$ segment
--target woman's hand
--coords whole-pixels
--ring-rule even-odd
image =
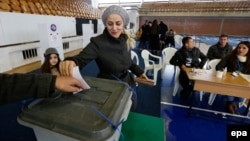
[[[143,74],[139,76],[139,78],[144,79],[146,79],[147,81],[148,78],[144,72]]]
[[[75,62],[70,60],[68,60],[60,62],[59,66],[60,72],[61,75],[64,76],[73,76],[73,67],[77,66],[76,65]]]

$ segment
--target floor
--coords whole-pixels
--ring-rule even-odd
[[[250,124],[250,119],[240,117],[236,117],[229,115],[224,116],[225,108],[225,98],[222,96],[217,96],[212,106],[208,106],[207,102],[209,94],[208,93],[204,94],[202,102],[199,99],[199,95],[197,92],[195,95],[195,99],[193,104],[195,108],[192,112],[191,116],[187,117],[188,107],[190,103],[190,99],[185,101],[181,101],[178,94],[175,96],[172,95],[174,80],[173,78],[174,74],[174,70],[173,66],[167,66],[164,75],[163,79],[161,79],[161,73],[158,74],[158,79],[156,87],[152,87],[141,84],[137,87],[138,100],[138,104],[137,108],[135,112],[164,118],[166,122],[165,121],[166,133],[166,141],[212,141],[226,141],[226,129],[228,124],[241,124],[237,122],[243,122],[243,124]],[[23,126],[17,123],[16,118],[26,101],[21,102],[13,103],[6,105],[0,106],[0,141],[36,141],[36,139],[32,129]],[[98,69],[95,63],[92,62],[84,68],[81,72],[83,75],[94,76],[98,73]],[[143,69],[143,63],[140,55],[141,49],[137,48],[134,50],[137,52],[140,59],[140,65]],[[207,50],[207,46],[202,46],[199,48],[205,52]],[[244,106],[240,111],[240,112],[244,111]],[[38,73],[36,71],[31,73]]]

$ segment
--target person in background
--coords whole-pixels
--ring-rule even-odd
[[[165,47],[166,33],[168,30],[168,26],[162,21],[161,20],[159,25],[160,29],[160,39],[161,49],[163,49]]]
[[[132,61],[131,56],[130,50],[135,44],[134,40],[124,33],[124,27],[126,27],[129,22],[129,18],[128,14],[125,9],[119,6],[114,5],[107,7],[102,16],[102,20],[105,28],[102,34],[96,37],[92,37],[89,44],[77,55],[72,57],[67,58],[60,63],[60,69],[61,75],[66,76],[72,76],[73,67],[78,65],[80,69],[87,65],[90,61],[95,60],[99,68],[99,73],[97,77],[107,79],[117,80],[122,81],[128,83],[131,87],[135,87],[134,77],[129,72],[129,70],[138,77],[143,79],[147,79],[146,75],[144,74],[144,70],[142,69]],[[137,100],[133,99],[133,105]],[[133,95],[133,98],[137,96]]]
[[[221,60],[218,64],[217,63],[216,70],[221,70],[221,71],[226,67],[228,72],[233,72],[238,73],[240,72],[244,74],[250,74],[250,42],[248,41],[241,41],[231,53],[221,59]],[[229,113],[235,114],[238,107],[236,103],[237,103],[241,102],[243,98],[235,97],[231,96],[227,96],[227,109]]]
[[[170,46],[175,48],[175,38],[174,40],[175,33],[173,29],[171,29],[165,34],[167,35],[166,38],[166,45],[169,46],[170,44]]]
[[[207,60],[207,57],[196,47],[194,47],[194,42],[192,38],[190,37],[184,37],[182,40],[182,44],[183,44],[182,48],[179,49],[171,59],[170,62],[172,65],[179,66],[180,70],[179,81],[183,89],[182,90],[180,93],[181,98],[184,99],[188,98],[190,94],[190,93],[193,89],[193,85],[189,83],[191,82],[190,81],[187,76],[186,71],[186,67],[203,68],[203,67]]]
[[[136,40],[140,40],[142,33],[142,28],[139,28],[136,33],[136,37],[135,38]]]
[[[78,89],[84,89],[83,83],[82,85],[80,81],[78,81],[78,80],[68,76],[56,76],[49,74],[0,74],[0,105],[18,101],[29,98],[46,98],[51,97],[55,90],[56,89],[65,92],[76,92],[80,90]]]
[[[216,59],[220,59],[224,57],[230,53],[232,52],[233,48],[232,46],[228,44],[228,35],[224,34],[222,34],[221,36],[220,34],[219,40],[217,44],[213,45],[208,49],[207,56],[209,60]]]
[[[44,54],[45,59],[44,62],[41,67],[41,72],[44,73],[50,73],[57,76],[60,76],[59,68],[59,64],[61,60],[59,56],[59,55],[58,51],[54,48],[50,48],[46,49],[46,50]]]
[[[148,24],[151,24],[151,21],[145,20],[145,22],[141,27],[142,33],[140,39],[139,48],[144,49],[148,49],[149,43],[150,29],[150,25]]]
[[[159,36],[160,28],[158,24],[157,20],[154,20],[151,28],[150,37],[149,48],[153,54],[157,55],[158,54],[159,54],[160,49],[160,45]]]

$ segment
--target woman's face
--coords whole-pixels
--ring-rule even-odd
[[[57,54],[50,54],[50,64],[51,66],[55,66],[58,62],[58,58]]]
[[[117,14],[112,14],[108,16],[106,21],[106,25],[108,32],[111,36],[115,38],[119,38],[124,29],[124,25],[123,20],[121,16]]]
[[[244,44],[240,44],[237,49],[237,54],[241,56],[247,56],[247,54],[249,50],[249,48]]]

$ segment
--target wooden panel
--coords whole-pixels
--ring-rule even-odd
[[[225,19],[224,22],[222,30],[223,31],[228,34],[231,35],[245,35],[250,36],[250,27],[249,29],[250,23],[250,18],[231,18],[229,19]]]
[[[68,57],[76,55],[80,53],[83,49],[81,48],[79,49],[78,49],[65,53],[64,52],[64,57]]]
[[[18,67],[4,73],[12,74],[15,73],[27,73],[37,69],[41,67],[41,61],[37,61],[37,62],[32,63],[22,66]]]
[[[15,73],[27,73],[35,70],[40,68],[41,66],[41,61],[37,61],[32,63],[18,67],[4,73],[12,74]],[[73,55],[79,54],[79,52],[83,49],[77,49],[69,52],[65,53],[64,52],[64,57],[75,56]]]
[[[205,81],[195,80],[194,89],[195,90],[209,92],[213,93],[226,95],[230,96],[234,96],[238,97],[247,98],[249,99],[250,97],[249,93],[250,89],[250,87],[243,86],[231,85],[220,83],[216,83]]]
[[[175,30],[177,34],[188,34],[213,35],[219,35],[223,33],[227,33],[229,35],[246,36],[250,36],[250,28],[246,28],[249,27],[250,19],[249,17],[236,17],[238,18],[232,17],[183,17],[163,16],[140,16],[140,21],[139,25],[142,25],[145,21],[146,19],[152,21],[155,19],[159,20],[157,21],[162,21],[167,24],[169,29],[171,29],[171,28]]]
[[[162,20],[164,23],[168,25],[168,28],[169,30],[172,29],[178,34],[179,33],[183,33],[185,29],[184,22],[185,24],[185,18],[181,17],[168,17],[170,18],[165,18],[165,20]]]
[[[215,35],[219,34],[220,31],[221,19],[217,18],[212,18],[214,17],[209,18],[197,17],[187,17],[186,19],[185,28],[185,32],[183,33],[194,34],[202,34]]]

